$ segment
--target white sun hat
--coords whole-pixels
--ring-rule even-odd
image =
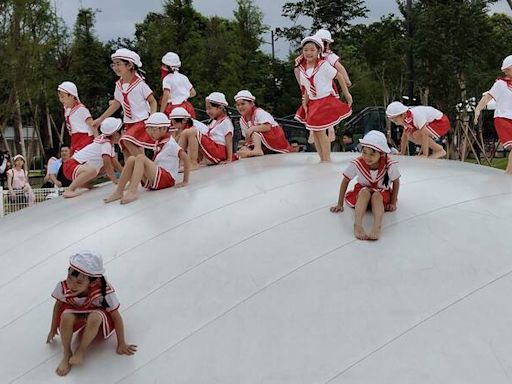
[[[401,103],[402,102],[394,101],[388,105],[386,109],[386,113],[387,117],[395,117],[407,112],[408,108],[408,107]]]
[[[321,40],[326,41],[330,43],[333,43],[334,41],[332,38],[331,34],[328,30],[324,29],[320,29],[314,34],[319,37],[320,37]]]
[[[369,147],[380,152],[384,153],[389,154],[391,151],[387,143],[386,136],[381,132],[376,130],[372,130],[367,133],[362,139],[358,139],[363,147]]]
[[[314,36],[309,36],[304,38],[301,42],[301,47],[305,47],[304,46],[306,43],[311,42],[318,46],[318,47],[322,53],[324,48],[322,39],[318,36],[316,35],[312,35]]]
[[[111,59],[119,59],[129,61],[136,65],[136,66],[140,68],[142,67],[142,63],[140,57],[137,53],[125,48],[121,48],[111,55]]]
[[[118,118],[108,117],[101,123],[101,127],[100,128],[102,133],[107,136],[111,135],[120,129],[123,124],[122,120]]]
[[[69,81],[65,81],[58,86],[57,90],[63,92],[67,93],[77,98],[78,101],[79,99],[77,86],[74,83]]]
[[[503,70],[512,66],[512,55],[508,55],[503,61],[502,65],[501,70]]]
[[[176,119],[191,118],[191,116],[189,112],[185,109],[181,107],[176,107],[178,108],[174,108],[169,115],[169,119]]]
[[[181,62],[179,57],[176,53],[172,52],[167,52],[162,58],[162,63],[170,67],[179,67],[181,66]]]
[[[234,96],[235,101],[242,100],[255,101],[256,99],[255,97],[250,91],[246,90],[241,90]]]
[[[99,254],[89,250],[82,250],[75,254],[70,257],[70,267],[85,275],[92,277],[101,277],[105,272],[103,267],[103,263],[102,256]]]
[[[150,126],[155,127],[169,127],[171,123],[169,119],[164,113],[160,112],[156,112],[156,113],[151,114],[145,122],[146,127]]]
[[[215,104],[223,105],[224,106],[228,106],[228,103],[224,94],[220,92],[213,92],[205,98],[205,100]]]

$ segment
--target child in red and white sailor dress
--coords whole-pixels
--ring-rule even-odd
[[[386,115],[393,123],[405,127],[401,139],[401,154],[406,155],[409,140],[421,146],[421,156],[437,159],[445,156],[446,152],[442,146],[434,141],[440,139],[446,135],[450,129],[450,122],[447,116],[440,111],[430,106],[418,106],[408,107],[397,101],[389,104],[386,110]],[[433,150],[430,156],[429,149]]]
[[[138,350],[136,345],[127,344],[125,339],[123,319],[118,311],[120,304],[114,289],[105,279],[101,255],[85,250],[71,256],[66,280],[59,282],[51,295],[56,301],[54,306],[50,330],[47,339],[47,343],[51,342],[56,335],[60,333],[64,355],[55,372],[61,376],[65,376],[71,369],[73,365],[79,365],[83,363],[84,355],[91,342],[97,337],[106,339],[116,331],[117,339],[117,354],[132,355]],[[71,345],[73,333],[82,331],[78,348],[73,353]]]
[[[334,213],[343,211],[344,202],[355,209],[354,236],[361,240],[377,240],[380,236],[382,219],[384,211],[396,211],[400,174],[396,162],[387,155],[391,152],[384,134],[378,131],[370,131],[360,141],[362,148],[362,155],[351,162],[343,174],[344,178],[341,183],[337,205],[329,209]],[[370,206],[374,219],[371,231],[367,234],[363,227],[363,216]],[[346,193],[350,180],[357,178],[357,182],[353,190]]]
[[[240,119],[240,125],[243,137],[245,137],[245,145],[237,152],[240,158],[259,156],[264,155],[264,148],[267,153],[288,153],[293,151],[293,149],[287,140],[282,128],[275,120],[270,113],[256,106],[254,97],[249,90],[243,90],[238,92],[234,98],[236,102],[236,107],[241,116]]]
[[[179,56],[173,52],[167,52],[162,58],[162,62],[168,74],[163,78],[163,95],[161,101],[160,111],[165,113],[168,116],[174,108],[181,107],[188,111],[193,118],[196,119],[196,113],[194,108],[188,99],[195,96],[196,92],[188,77],[180,73],[181,62]]]
[[[67,81],[60,84],[57,89],[58,91],[59,100],[63,106],[66,125],[71,139],[71,147],[70,145],[71,154],[83,148],[93,142],[94,137],[98,137],[98,132],[96,128],[93,128],[93,120],[89,111],[80,101],[76,85],[71,82]]]
[[[208,125],[208,130],[205,132],[196,127],[192,127],[184,130],[179,137],[179,145],[187,151],[191,161],[191,170],[196,169],[200,166],[198,160],[200,154],[211,164],[219,164],[228,163],[238,158],[233,153],[233,137],[234,127],[227,113],[227,108],[228,104],[226,100],[225,95],[219,92],[212,92],[206,99],[206,112],[212,120]],[[171,120],[175,118],[175,109],[170,116]]]
[[[147,131],[155,141],[155,155],[152,161],[144,155],[139,155],[130,157],[125,165],[116,189],[110,196],[104,199],[105,204],[118,200],[123,204],[130,203],[138,198],[138,187],[140,183],[146,188],[152,190],[158,190],[173,187],[173,186],[178,188],[187,185],[189,181],[190,161],[186,153],[177,143],[169,131],[170,127],[170,121],[164,113],[158,112],[151,115],[145,122]],[[177,183],[179,166],[181,160],[184,165],[184,170],[183,181]],[[125,193],[125,186],[130,183],[128,188]]]
[[[505,149],[510,150],[505,174],[512,175],[512,55],[508,55],[503,61],[501,69],[505,76],[498,78],[490,90],[486,92],[475,109],[475,124],[477,124],[481,111],[490,101],[494,99],[496,103],[494,115],[494,124],[500,143]]]
[[[320,57],[324,46],[321,40],[317,35],[304,38],[301,43],[304,60],[299,67],[300,73],[300,81],[303,94],[302,106],[297,110],[295,118],[304,124],[308,130],[313,131],[315,146],[320,158],[321,162],[330,162],[330,143],[325,131],[351,115],[352,98],[344,81],[341,77],[342,91],[348,103],[343,103],[337,98],[332,85],[333,79],[340,75],[334,67]]]
[[[153,95],[153,92],[145,82],[140,69],[142,65],[139,55],[133,51],[123,48],[117,50],[112,56],[112,68],[119,78],[116,84],[113,101],[109,107],[99,118],[94,121],[94,126],[99,126],[104,119],[110,116],[122,106],[123,110],[124,132],[120,140],[120,144],[126,159],[130,156],[144,153],[144,148],[150,149],[154,149],[154,142],[146,132],[144,122],[148,117],[150,113],[156,112],[157,108],[157,102]]]
[[[117,183],[117,179],[114,173],[115,162],[114,160],[116,156],[114,145],[119,139],[119,130],[122,125],[122,120],[110,117],[104,120],[101,126],[101,135],[95,138],[93,142],[74,154],[73,156],[64,162],[62,166],[64,175],[68,180],[72,181],[68,188],[63,194],[64,197],[70,198],[78,196],[80,193],[78,189],[85,186],[96,177],[103,167],[106,174],[112,182]]]

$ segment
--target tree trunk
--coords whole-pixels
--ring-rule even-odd
[[[17,154],[22,154],[26,159],[26,151],[22,121],[21,106],[18,89],[16,87],[14,91],[15,103],[15,114],[14,118],[15,124],[14,130],[15,132],[15,149]]]

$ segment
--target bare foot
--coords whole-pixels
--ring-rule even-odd
[[[200,168],[201,166],[200,164],[196,163],[192,164],[191,162],[189,170],[192,171],[194,171]],[[180,167],[178,171],[179,173],[183,173],[184,171],[184,167]]]
[[[127,204],[134,201],[138,198],[137,193],[136,193],[129,191],[125,193],[124,197],[122,197],[120,203],[123,204]]]
[[[369,234],[368,235],[368,240],[378,240],[380,236],[381,232],[381,227],[373,227]]]
[[[240,159],[248,157],[248,151],[244,150],[244,151],[241,150],[237,152],[237,154]]]
[[[109,203],[120,199],[123,197],[123,194],[124,193],[115,191],[116,192],[112,193],[109,197],[103,199],[103,200],[105,203]]]
[[[83,362],[84,358],[83,353],[77,350],[69,359],[69,364],[72,365],[81,365]]]
[[[446,152],[444,149],[436,152],[433,152],[432,155],[429,156],[429,158],[434,159],[438,159],[443,157],[446,156]]]
[[[60,376],[64,376],[68,374],[71,369],[71,366],[69,362],[70,358],[70,356],[68,355],[64,355],[62,360],[56,369],[56,373]]]
[[[357,239],[362,240],[367,240],[368,238],[368,236],[364,230],[363,226],[354,224],[354,234]]]
[[[67,189],[63,194],[64,197],[67,198],[72,198],[80,195],[81,193],[76,190],[71,190]]]

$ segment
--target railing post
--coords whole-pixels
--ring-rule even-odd
[[[4,187],[0,186],[0,196],[1,200],[0,207],[0,217],[3,217],[4,215],[4,197],[3,188]]]

